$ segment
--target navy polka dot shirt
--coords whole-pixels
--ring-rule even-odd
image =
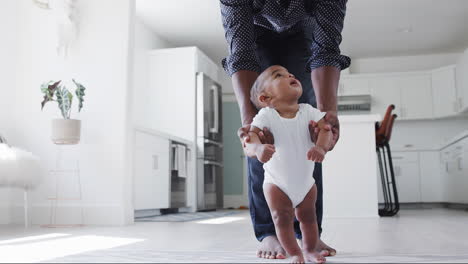
[[[342,39],[341,33],[345,16],[347,0],[220,0],[221,14],[227,42],[229,46],[229,56],[222,60],[222,64],[226,72],[231,75],[240,70],[248,70],[260,72],[260,67],[256,53],[255,38],[255,25],[279,33],[297,30],[307,27],[313,31],[311,50],[311,57],[308,62],[307,68],[311,70],[323,66],[334,66],[342,70],[350,66],[350,58],[340,54],[339,46]]]

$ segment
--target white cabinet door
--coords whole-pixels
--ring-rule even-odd
[[[457,62],[456,69],[456,79],[457,99],[457,104],[458,112],[460,112],[468,110],[468,50],[467,48],[463,54],[462,54]]]
[[[455,66],[450,66],[439,69],[433,71],[431,75],[432,91],[433,97],[433,101],[434,117],[445,117],[457,114],[456,96],[455,75]]]
[[[421,202],[444,202],[443,192],[444,186],[443,178],[441,174],[440,161],[440,157],[439,152],[434,151],[432,152],[419,152],[420,164],[420,170],[421,192]]]
[[[421,202],[420,179],[420,173],[418,153],[416,152],[396,152],[392,154],[392,159],[394,167],[395,179],[397,185],[397,189],[400,202],[405,203],[414,203]]]
[[[369,78],[367,77],[355,77],[351,78],[347,77],[343,77],[340,81],[339,89],[338,92],[340,96],[347,95],[366,95],[370,94],[369,82]]]
[[[461,147],[461,154],[460,167],[463,185],[463,203],[468,203],[468,138],[466,138],[460,142]]]
[[[371,93],[371,114],[378,114],[383,117],[388,106],[394,103],[396,109],[392,112],[400,116],[401,101],[400,90],[397,84],[397,78],[389,76],[380,76],[373,78],[369,79],[369,85]]]
[[[449,200],[449,195],[450,193],[449,188],[448,173],[448,169],[449,151],[446,150],[448,149],[442,149],[440,152],[440,172],[442,184],[441,186],[442,192],[442,202],[448,202]]]
[[[425,119],[433,117],[433,111],[432,98],[431,83],[430,74],[419,74],[417,75],[412,75],[404,76],[397,78],[396,85],[400,88],[401,92],[401,102],[402,106],[401,111],[401,119]]]
[[[135,210],[145,209],[170,208],[170,187],[169,183],[170,179],[170,163],[169,159],[170,155],[170,141],[167,139],[136,131],[134,163],[134,190]]]
[[[464,185],[463,164],[463,152],[459,143],[457,143],[442,150],[442,154],[446,162],[446,192],[447,202],[452,203],[462,203],[466,192],[466,186]]]

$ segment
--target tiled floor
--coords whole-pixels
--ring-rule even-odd
[[[248,212],[244,212],[222,218],[189,222],[157,223],[140,223],[125,227],[90,227],[66,229],[47,229],[36,227],[25,230],[21,227],[0,226],[0,262],[232,262],[266,262],[271,263],[288,262],[288,260],[263,260],[255,258],[256,241],[253,237]],[[372,262],[468,262],[468,212],[444,209],[403,210],[398,217],[369,219],[325,219],[323,239],[338,250],[338,256],[327,259],[329,263]]]

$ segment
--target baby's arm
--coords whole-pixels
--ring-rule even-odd
[[[268,162],[271,158],[275,151],[275,149],[274,145],[268,144],[262,144],[258,135],[258,134],[261,130],[257,127],[251,126],[251,128],[249,132],[250,140],[246,142],[246,154],[250,157],[257,157],[257,158],[260,162],[264,163]]]
[[[317,139],[317,141],[315,146],[311,148],[307,154],[308,159],[313,161],[316,162],[322,162],[327,151],[330,149],[332,141],[333,135],[331,131],[323,128],[327,124],[323,117],[317,124],[320,129]]]

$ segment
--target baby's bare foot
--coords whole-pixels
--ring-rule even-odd
[[[269,236],[265,238],[264,238],[260,244],[260,245],[257,251],[257,257],[261,258],[270,259],[285,259],[286,254],[280,243],[276,237],[277,236]]]
[[[291,256],[291,263],[297,263],[301,264],[305,263],[303,255],[301,254],[302,255]]]
[[[318,251],[314,251],[310,252],[304,252],[304,256],[306,261],[308,262],[317,263],[325,263],[326,261],[326,259],[323,253],[321,253]]]
[[[318,250],[322,252],[326,252],[325,256],[331,256],[329,257],[335,256],[337,252],[336,251],[335,249],[331,247],[326,244],[325,244],[320,238],[317,246]]]

